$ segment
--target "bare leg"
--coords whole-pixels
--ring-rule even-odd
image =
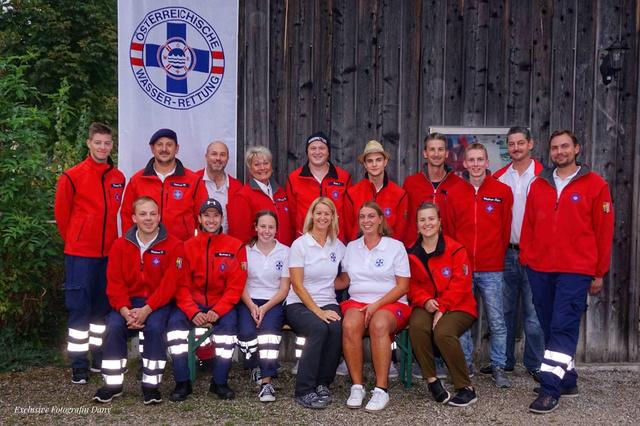
[[[343,353],[351,378],[353,384],[363,384],[363,347],[364,325],[364,314],[357,309],[353,308],[347,310],[342,321],[343,332],[342,336],[343,340]]]
[[[384,310],[377,310],[371,319],[368,327],[371,343],[371,348],[374,368],[376,375],[376,387],[388,388],[388,372],[391,361],[391,336],[395,331],[397,324],[395,317],[390,311]]]

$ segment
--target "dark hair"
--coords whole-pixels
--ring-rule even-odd
[[[257,212],[254,219],[253,224],[254,228],[258,223],[260,218],[265,216],[269,216],[273,218],[275,220],[276,224],[276,229],[278,229],[279,225],[278,219],[276,214],[271,210],[268,210],[264,209],[266,210],[261,210]],[[249,246],[254,246],[258,239],[257,235],[252,237],[249,243]]]
[[[382,236],[390,236],[390,230],[383,212],[380,206],[376,202],[372,201],[369,201],[364,203],[359,209],[358,211],[358,215],[363,208],[370,208],[374,210],[382,220],[378,228],[378,233]],[[359,230],[358,235],[361,236],[363,231]]]
[[[89,127],[88,132],[88,139],[92,139],[95,134],[101,134],[112,135],[112,130],[108,125],[98,122],[92,122]]]
[[[549,146],[550,146],[552,139],[553,139],[558,136],[565,135],[569,136],[571,139],[574,145],[580,145],[578,141],[577,137],[572,131],[568,129],[563,129],[565,130],[557,130],[553,132],[549,138]]]
[[[445,149],[447,149],[447,140],[445,135],[441,133],[436,132],[432,132],[427,135],[424,140],[424,149],[428,148],[427,147],[427,143],[432,140],[439,140],[444,141],[445,145]]]
[[[515,134],[520,133],[524,136],[527,141],[531,140],[531,134],[530,129],[524,126],[513,126],[508,130],[507,134],[507,138],[512,135]]]
[[[416,212],[416,216],[415,220],[417,221],[417,213],[421,211],[422,210],[429,209],[433,209],[437,212],[438,219],[441,219],[440,210],[436,203],[432,202],[422,202],[419,206]]]

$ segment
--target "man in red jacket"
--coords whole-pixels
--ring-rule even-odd
[[[489,161],[486,149],[481,143],[473,143],[466,147],[464,163],[466,180],[457,185],[450,191],[447,211],[449,227],[451,236],[467,248],[473,272],[473,288],[481,294],[487,314],[491,336],[490,355],[493,378],[497,387],[506,388],[512,386],[504,371],[506,363],[506,331],[503,308],[503,274],[505,253],[510,239],[513,198],[510,188],[497,180],[490,177],[488,173]],[[473,347],[469,331],[460,338],[466,356],[469,360]]]
[[[126,187],[121,214],[122,226],[123,230],[129,229],[132,224],[131,218],[133,214],[131,206],[134,200],[142,196],[148,196],[152,198],[158,203],[162,223],[166,226],[169,233],[181,240],[185,241],[194,235],[197,221],[198,207],[207,197],[207,192],[198,175],[183,166],[180,160],[176,158],[179,148],[177,134],[171,129],[160,129],[151,136],[149,143],[153,158],[147,163],[146,167],[132,176]]]
[[[113,146],[112,131],[108,126],[97,122],[90,125],[88,138],[86,142],[89,152],[87,158],[61,175],[57,185],[54,214],[59,232],[64,242],[65,264],[65,305],[69,313],[67,350],[72,363],[72,382],[76,384],[86,384],[88,380],[89,363],[86,355],[90,348],[92,353],[91,371],[99,373],[102,357],[101,348],[104,330],[104,317],[110,311],[106,293],[106,278],[107,256],[113,242],[117,237],[117,212],[120,207],[125,180],[124,176],[113,164],[109,156]]]
[[[532,181],[543,169],[543,165],[531,157],[531,153],[534,143],[528,128],[517,126],[509,129],[507,136],[507,149],[512,161],[502,168],[494,173],[493,177],[511,188],[514,198],[510,242],[506,253],[505,262],[503,297],[505,322],[507,329],[507,358],[505,372],[513,371],[516,362],[515,355],[515,344],[519,309],[521,305],[522,313],[522,321],[525,337],[525,342],[523,360],[524,365],[530,375],[537,380],[544,349],[544,336],[533,303],[530,287],[525,269],[519,260],[519,243],[523,217],[529,187]],[[492,374],[491,365],[480,369],[481,374]]]
[[[208,199],[201,205],[199,219],[202,232],[185,243],[185,267],[186,279],[176,292],[176,302],[179,309],[174,308],[169,320],[167,340],[173,361],[173,368],[176,387],[170,397],[171,401],[183,401],[192,391],[187,360],[189,330],[194,327],[203,328],[214,326],[213,337],[216,347],[216,358],[213,369],[213,375],[209,390],[221,399],[232,399],[236,395],[228,385],[228,377],[237,336],[237,312],[234,308],[240,299],[246,282],[246,252],[239,240],[221,233],[222,205],[214,199]]]
[[[423,155],[426,162],[423,166],[423,170],[406,178],[403,187],[408,195],[408,215],[409,219],[406,233],[403,239],[406,247],[412,247],[417,240],[416,213],[419,206],[424,202],[434,202],[438,205],[443,222],[444,232],[448,235],[448,228],[446,223],[448,198],[449,190],[462,180],[446,165],[448,154],[446,137],[440,133],[430,133],[425,137]]]
[[[375,140],[371,140],[366,145],[362,155],[357,158],[363,165],[366,171],[364,179],[348,189],[344,199],[343,210],[343,223],[345,227],[344,234],[348,242],[357,238],[359,233],[358,216],[360,208],[366,201],[374,201],[379,204],[384,213],[385,219],[391,230],[393,238],[403,241],[408,224],[408,198],[405,190],[389,179],[386,169],[389,159],[389,155],[384,149],[381,143]]]
[[[596,294],[602,290],[603,277],[609,269],[614,227],[613,207],[607,182],[587,166],[576,161],[580,148],[577,138],[570,130],[560,130],[551,135],[549,144],[551,160],[555,167],[542,173],[532,182],[526,205],[520,243],[520,260],[526,266],[535,306],[545,337],[545,350],[540,372],[541,388],[537,389],[539,397],[528,407],[531,412],[545,414],[557,408],[560,397],[576,396],[578,392],[574,358],[578,340],[581,316],[587,307],[587,293]]]
[[[109,402],[115,397],[122,395],[124,375],[127,358],[127,339],[137,331],[144,331],[144,345],[140,345],[143,363],[142,390],[145,405],[163,402],[159,389],[166,361],[165,331],[171,302],[178,285],[184,280],[183,267],[184,248],[182,242],[167,233],[166,228],[161,224],[157,203],[149,197],[141,197],[134,202],[133,226],[114,243],[109,255],[107,275],[107,293],[112,310],[107,316],[103,350],[102,373],[106,384],[96,392],[93,400],[103,403]]]
[[[338,212],[342,212],[344,195],[351,184],[351,176],[347,171],[335,165],[330,162],[330,145],[329,138],[322,132],[318,132],[309,136],[306,142],[307,163],[289,174],[286,186],[286,191],[295,232],[294,239],[303,234],[302,228],[307,211],[312,202],[318,197],[323,196],[330,198],[335,205]],[[339,216],[339,238],[345,243],[343,218]]]

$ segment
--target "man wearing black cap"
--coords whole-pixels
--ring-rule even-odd
[[[170,234],[184,241],[193,236],[197,224],[198,208],[207,197],[206,187],[202,184],[200,176],[183,166],[176,156],[179,150],[177,134],[171,129],[160,129],[151,136],[149,143],[153,158],[149,160],[145,168],[137,172],[130,180],[126,188],[121,210],[122,229],[129,229],[132,224],[132,201],[144,195],[151,197],[156,201],[160,210],[161,220]]]
[[[310,205],[317,197],[322,196],[330,198],[334,203],[338,212],[342,212],[344,195],[351,184],[351,176],[347,171],[335,165],[330,162],[330,144],[329,139],[322,131],[310,135],[306,142],[307,163],[293,171],[287,179],[286,190],[293,219],[296,237],[303,234],[302,230],[305,216]],[[339,238],[344,241],[344,227],[343,218],[339,216]]]

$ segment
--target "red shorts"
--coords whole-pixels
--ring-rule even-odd
[[[396,320],[396,328],[395,333],[397,333],[404,329],[408,324],[412,308],[408,305],[400,302],[395,302],[383,306],[378,309],[382,310],[386,310],[392,313]],[[350,299],[340,303],[340,307],[344,316],[347,310],[354,308],[359,309],[368,306],[368,303],[363,303]]]

